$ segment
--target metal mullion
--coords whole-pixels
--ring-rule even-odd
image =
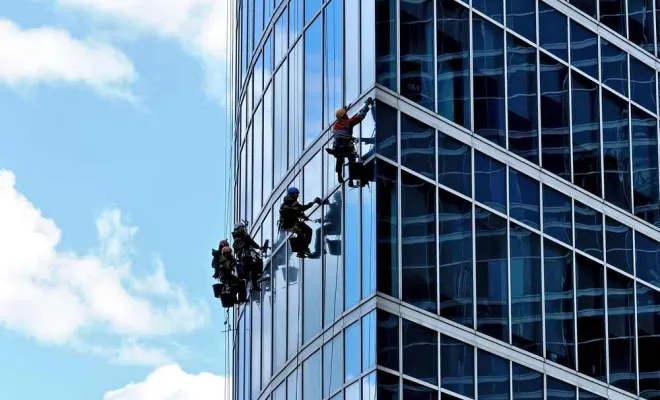
[[[434,102],[433,109],[437,113],[439,113],[438,104],[439,95],[438,90],[438,67],[437,34],[437,9],[436,5],[437,1],[433,0],[433,33],[433,66],[434,98]]]
[[[507,34],[506,27],[506,4],[503,4],[503,24],[504,28],[502,33],[503,37],[503,64],[504,68],[503,72],[504,78],[504,124],[505,142],[503,147],[508,150],[509,148],[509,140],[508,107],[508,58]],[[508,227],[507,230],[508,233]]]
[[[605,342],[605,354],[606,378],[605,382],[610,384],[609,363],[610,358],[609,355],[609,321],[608,292],[608,270],[606,266],[602,266],[604,270],[603,275],[604,302],[605,320],[604,340]]]
[[[599,105],[598,103],[599,113],[599,145],[600,167],[600,173],[599,173],[601,185],[599,198],[605,199],[605,181],[604,176],[605,172],[604,153],[604,139],[603,116],[603,84],[599,82],[598,87],[598,97]],[[599,34],[597,42],[598,44],[598,71],[599,81],[600,81],[602,64],[601,55],[601,39]]]
[[[507,299],[508,321],[508,343],[512,344],[512,331],[513,327],[512,310],[511,278],[511,244],[510,235],[511,237],[509,215],[510,206],[509,189],[509,168],[505,164],[505,184],[506,224],[506,233],[507,275]]]
[[[395,0],[396,14],[395,20],[396,28],[396,53],[396,70],[397,74],[396,83],[396,90],[397,94],[401,92],[401,51],[400,28],[400,0]]]
[[[472,133],[474,130],[475,123],[474,112],[475,109],[474,104],[475,104],[474,97],[474,62],[473,29],[473,15],[474,17],[472,6],[469,9],[469,19],[468,23],[469,35],[469,69],[470,89],[470,125],[468,128]],[[474,188],[473,187],[471,192],[474,192]],[[474,194],[472,193],[472,197]]]
[[[637,395],[641,389],[640,381],[639,362],[639,348],[638,325],[638,311],[637,288],[638,284],[637,279],[633,279],[634,287],[634,309],[635,313],[634,317],[635,327],[634,333],[635,353],[635,363],[636,385]],[[632,236],[633,246],[633,250],[632,254],[633,258],[633,275],[637,276],[636,275],[636,250],[635,233],[634,230]]]
[[[573,163],[573,157],[574,153],[573,148],[573,125],[572,110],[573,112],[572,103],[572,79],[573,69],[571,66],[571,53],[570,49],[571,37],[570,20],[567,24],[567,29],[568,33],[567,37],[567,41],[569,49],[567,56],[568,60],[568,93],[569,111],[568,115],[569,123],[569,140],[570,162],[570,179],[569,183],[574,183],[573,174]],[[573,240],[574,243],[574,237]]]
[[[632,117],[632,107],[631,100],[627,100],[628,110],[628,134],[629,160],[630,188],[631,207],[628,211],[634,214],[634,207],[635,203],[634,198],[634,174],[633,151],[633,140]],[[630,64],[631,58],[630,54],[626,54],[627,68],[626,72],[627,74],[627,88],[628,96],[631,97],[631,69]]]
[[[440,393],[442,394],[446,394],[456,398],[460,400],[474,400],[471,398],[463,395],[444,388],[440,387]]]
[[[578,333],[577,329],[578,315],[577,290],[578,290],[577,275],[576,253],[571,247],[571,252],[573,271],[573,304],[574,324],[574,354],[575,366],[574,370],[578,372],[579,366],[578,353]],[[575,228],[574,205],[574,199],[571,199],[571,226],[572,242],[575,243]]]
[[[398,377],[399,379],[399,386],[402,390],[399,390],[399,400],[406,400],[403,397],[403,350],[402,327],[403,319],[399,314],[398,319],[398,347],[399,367],[398,365],[399,373]]]
[[[477,330],[477,298],[476,291],[477,281],[476,277],[477,273],[476,254],[476,207],[474,199],[471,203],[472,235],[471,233],[472,243],[472,260],[473,268],[472,281],[473,289],[472,287],[473,319],[473,329]],[[475,191],[474,155],[475,149],[471,147],[471,188],[473,199]],[[475,367],[476,365],[476,353],[475,355]]]
[[[439,151],[439,135],[438,131],[434,129],[435,141],[434,149],[435,155],[435,190],[435,216],[436,258],[435,262],[436,276],[436,293],[437,315],[441,315],[440,292],[440,236],[439,238],[440,230],[440,224],[439,220],[440,210],[440,203],[439,199],[440,193],[440,189],[437,183],[438,179]],[[440,348],[440,344],[438,341],[438,352]],[[440,353],[438,353],[438,360],[440,360]],[[440,372],[438,372],[438,379],[440,379]]]
[[[402,292],[402,216],[402,170],[399,161],[401,157],[401,120],[402,116],[400,111],[397,110],[397,258],[396,262],[397,268],[397,298],[403,299]]]
[[[534,47],[536,50],[536,80],[537,100],[536,98],[537,106],[537,140],[538,164],[542,169],[542,121],[541,117],[542,113],[541,108],[541,86],[540,81],[541,77],[540,70],[541,66],[540,61],[540,44]],[[536,1],[535,6],[536,30],[536,40],[540,43],[539,1]]]
[[[542,325],[542,355],[545,359],[547,353],[546,338],[546,321],[545,288],[545,273],[544,240],[545,235],[543,233],[544,216],[543,209],[543,184],[539,184],[539,204],[540,214],[539,212],[540,236],[541,272],[541,309],[542,313],[541,317]],[[545,378],[544,383],[545,385]]]

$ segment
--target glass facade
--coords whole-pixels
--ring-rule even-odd
[[[233,396],[239,400],[437,399],[478,400],[660,399],[660,152],[658,144],[660,0],[235,0],[236,56],[235,63],[235,220],[247,219],[257,241],[271,240],[273,254],[264,262],[268,278],[246,304],[234,309]],[[376,99],[374,108],[354,132],[367,186],[354,188],[338,183],[333,159],[323,150],[329,146],[335,109],[347,104],[353,115],[368,96]],[[281,198],[289,185],[300,188],[305,203],[317,196],[327,201],[309,211],[313,233],[310,258],[299,259],[276,224]]]

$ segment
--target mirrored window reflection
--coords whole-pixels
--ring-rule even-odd
[[[335,169],[336,167],[335,157],[327,156],[325,150],[322,152],[323,166],[324,164],[323,171],[325,183],[324,186],[324,193],[329,193],[335,190],[339,185],[338,176]],[[329,141],[325,147],[328,148],[332,148],[333,141]]]
[[[474,132],[481,136],[502,147],[506,147],[505,125],[504,50],[503,31],[493,24],[473,14],[473,76],[474,108],[475,119],[474,124]],[[487,0],[494,3],[499,2],[501,8],[501,0]],[[474,8],[478,5],[473,3]]]
[[[470,398],[474,398],[474,348],[471,346],[445,335],[441,335],[441,387]]]
[[[333,400],[343,400],[343,394],[344,393],[340,392],[338,393],[330,399]]]
[[[252,208],[255,219],[258,215],[262,204],[262,173],[264,169],[263,160],[264,162],[264,156],[262,147],[263,143],[263,138],[262,105],[260,104],[257,109],[254,117],[253,130],[253,166],[252,189]]]
[[[245,365],[244,363],[243,373],[245,377],[243,392],[244,391],[246,398],[249,398],[249,394],[252,386],[252,375],[251,352],[252,335],[251,322],[251,304],[246,304],[244,307],[244,314],[243,319],[245,323],[246,336],[245,345]]]
[[[509,168],[509,208],[510,216],[537,229],[540,229],[540,197],[539,182],[519,172],[512,168]]]
[[[429,388],[405,379],[403,379],[403,394],[402,392],[403,399],[418,400],[438,400],[438,390]]]
[[[298,400],[302,399],[302,385],[301,368],[297,368],[288,376],[286,380],[287,388],[287,400]]]
[[[303,399],[313,398],[317,398],[322,389],[321,384],[321,351],[319,350],[303,362],[302,370],[302,389]]]
[[[319,301],[320,293],[323,293],[322,280],[322,264],[320,259],[310,258],[306,258],[303,263],[303,343],[307,342],[315,336],[321,328],[322,316],[321,301]],[[314,236],[319,234],[320,224],[311,221],[320,219],[322,210],[318,209],[310,215],[310,219],[307,223],[313,231],[312,243],[316,242]]]
[[[628,102],[612,94],[606,90],[602,90],[603,106],[603,153],[604,185],[605,199],[623,209],[628,211],[632,209],[630,166],[630,147]]]
[[[263,126],[263,198],[265,203],[273,188],[273,85],[271,83],[264,96],[264,101],[263,105],[264,109]],[[261,208],[262,202],[259,208]]]
[[[567,244],[572,245],[572,208],[571,199],[558,191],[547,186],[543,186],[543,232]]]
[[[361,69],[361,93],[374,85],[375,81],[375,50],[374,46],[376,40],[374,36],[376,23],[375,9],[375,0],[360,0],[361,8],[360,12],[361,28],[360,36],[361,40],[361,47],[360,51],[361,59],[360,65]]]
[[[660,286],[660,243],[636,231],[635,239],[636,257],[637,277],[657,286]]]
[[[439,190],[438,205],[439,233],[438,231],[440,267],[440,315],[468,327],[473,327],[473,296],[472,207],[471,203],[443,190]]]
[[[601,197],[601,168],[599,106],[599,92],[598,85],[577,74],[572,74],[572,102],[581,106],[574,107],[572,115],[573,139],[573,155],[574,183],[596,196]]]
[[[277,21],[275,25],[274,43],[275,55],[274,61],[276,66],[286,54],[289,47],[288,37],[288,33],[289,29],[288,24],[289,20],[288,19],[289,14],[286,9],[280,16]]]
[[[272,32],[268,37],[268,38],[264,44],[263,50],[264,62],[264,87],[266,86],[272,75],[273,71],[273,59],[272,36]],[[268,3],[268,1],[265,2]]]
[[[435,109],[434,85],[433,46],[434,41],[433,0],[400,0],[400,24],[401,94],[431,111]]]
[[[304,95],[303,74],[305,70],[303,62],[303,40],[300,40],[292,51],[289,56],[289,108],[288,151],[288,168],[291,168],[299,158],[304,144],[303,129],[303,103]],[[319,30],[318,26],[314,28]]]
[[[275,99],[274,104],[274,131],[273,140],[274,156],[273,158],[274,162],[273,175],[274,185],[278,185],[281,180],[284,176],[287,170],[288,128],[288,116],[287,112],[289,95],[288,91],[287,64],[287,60],[285,60],[281,67],[276,73],[275,78],[274,95]]]
[[[654,290],[644,285],[637,283],[637,324],[639,364],[639,388],[640,396],[647,399],[656,399],[660,388],[660,359],[656,350],[660,347],[660,292]]]
[[[359,37],[360,21],[359,16],[360,2],[348,0],[344,2],[344,11],[345,17],[344,34],[347,39],[345,42],[345,55],[344,59],[345,77],[345,103],[349,103],[353,101],[357,98],[360,92],[360,71],[359,66],[356,60],[359,60],[360,55],[359,50],[359,41],[354,39]],[[331,116],[330,122],[334,120],[334,116]]]
[[[308,201],[310,201],[316,197],[323,197],[323,193],[322,176],[322,159],[325,154],[318,151],[303,168],[304,178],[304,187],[303,194]]]
[[[606,26],[625,37],[626,35],[626,0],[600,0],[600,21]]]
[[[250,377],[251,381],[251,393],[259,393],[261,386],[261,364],[262,366],[261,351],[261,298],[259,294],[254,295],[256,296],[251,296],[251,302],[252,306],[251,315],[252,318],[251,323],[251,331],[252,339],[251,343],[252,355],[251,365],[252,369]]]
[[[540,400],[544,398],[543,379],[543,375],[539,372],[515,363],[513,363],[512,372],[512,400]]]
[[[327,396],[342,386],[343,380],[343,374],[342,370],[343,362],[342,357],[343,353],[342,344],[342,335],[338,335],[323,346],[323,397]]]
[[[254,163],[253,150],[253,125],[251,125],[244,146],[246,150],[246,163],[241,165],[246,165],[246,179],[247,179],[245,187],[245,220],[252,223],[253,212],[252,204],[253,192],[253,167]]]
[[[589,75],[595,79],[599,79],[598,68],[598,36],[590,30],[584,27],[571,19],[570,26],[571,48],[571,64],[583,72]]]
[[[570,117],[568,68],[559,62],[541,52],[540,57],[541,113],[542,167],[547,170],[571,182],[571,148],[569,124]]]
[[[323,122],[322,102],[323,80],[319,78],[323,75],[323,51],[322,47],[323,41],[323,19],[319,16],[306,31],[304,43],[305,52],[304,61],[305,66],[304,71],[304,139],[304,148],[308,147],[316,138],[321,133]]]
[[[603,83],[623,95],[627,97],[628,89],[628,54],[624,51],[609,42],[605,39],[601,37],[601,78]]]
[[[435,130],[413,118],[401,113],[401,136],[400,140],[401,154],[401,161],[402,165],[432,179],[435,179]]]
[[[536,48],[528,45],[521,40],[512,35],[507,35],[508,115],[508,144],[511,151],[533,163],[538,164],[538,113],[537,90]],[[510,2],[506,4],[516,4],[520,11],[529,12],[525,8],[531,6],[531,15],[534,19],[535,2]],[[532,26],[535,35],[535,25]]]
[[[264,75],[263,56],[263,52],[261,52],[255,64],[253,72],[253,93],[254,107],[256,108],[258,101],[260,98],[264,88]]]
[[[377,345],[376,334],[376,309],[362,318],[361,322],[362,344],[361,342],[362,352],[362,372],[364,372],[376,365],[376,349]]]
[[[382,85],[393,91],[397,91],[397,51],[396,0],[376,0],[375,8],[376,28],[376,42],[375,46],[376,58],[376,82]]]
[[[282,247],[272,258],[272,263],[274,267],[272,271],[273,305],[274,312],[273,319],[273,372],[276,373],[280,371],[286,360],[287,334],[286,326],[287,316],[286,306],[288,261],[286,251],[286,247]]]
[[[509,361],[489,353],[483,350],[478,350],[478,371],[477,375],[478,383],[478,395],[480,400],[506,400],[510,398],[509,393],[510,378],[509,377]]]
[[[286,389],[286,382],[284,382],[273,392],[272,396],[272,400],[286,400],[286,394],[287,396]]]
[[[436,0],[437,66],[437,86],[438,93],[437,110],[438,114],[469,129],[470,125],[470,86],[469,71],[470,67],[469,30],[469,10],[453,0]]]
[[[436,267],[436,232],[435,187],[436,186],[402,171],[401,199],[402,247],[402,299],[411,304],[431,312],[437,312],[436,295],[437,284]]]
[[[506,220],[493,214],[477,206],[475,211],[476,261],[477,329],[481,332],[505,342],[509,342],[508,315],[507,237],[507,231]]]
[[[359,399],[360,397],[360,380],[349,386],[345,389],[345,395],[346,399]]]
[[[377,361],[378,365],[388,368],[395,371],[399,371],[399,317],[381,310],[377,310]],[[354,355],[360,353],[352,353]]]
[[[438,132],[438,183],[471,197],[472,192],[471,187],[471,147],[441,132]]]
[[[575,208],[574,208],[576,248],[583,251],[592,256],[602,260],[603,258],[603,222],[601,213],[575,200]]]
[[[553,378],[549,376],[546,376],[546,396],[547,400],[576,400],[576,388],[573,386],[557,379]]]
[[[438,367],[438,337],[435,331],[412,322],[403,319],[402,335],[403,367],[403,373],[431,384],[437,385]]]
[[[544,268],[545,300],[546,358],[569,368],[575,368],[574,313],[573,262],[573,251],[544,238]]]
[[[568,62],[568,36],[567,17],[549,5],[542,1],[538,1],[539,23],[539,43],[542,48],[546,50],[565,61]]]
[[[503,0],[473,0],[472,5],[475,9],[483,13],[497,22],[504,24],[503,19]]]
[[[295,41],[299,36],[302,32],[302,28],[304,27],[303,0],[291,0],[289,6],[289,19],[290,23],[289,34],[289,46],[292,46]]]
[[[266,387],[271,376],[272,370],[272,356],[273,352],[272,345],[273,326],[272,315],[273,312],[272,307],[272,283],[270,279],[268,279],[261,284],[262,290],[261,294],[262,302],[262,332],[261,337],[262,341],[261,345],[262,357],[261,365],[262,369],[262,373],[261,377],[262,381],[262,388]],[[270,262],[266,268],[265,274],[272,276],[272,265]]]
[[[397,139],[398,121],[397,110],[384,103],[376,101],[376,106],[372,112],[375,112],[376,124],[376,152],[381,155],[395,162],[398,160],[397,153]],[[371,154],[366,154],[362,156],[367,157]]]
[[[636,378],[635,321],[635,315],[634,304],[635,300],[633,280],[608,268],[607,273],[607,292],[609,356],[609,364],[610,384],[632,393],[637,393]]]
[[[656,74],[655,70],[633,57],[630,57],[630,73],[631,99],[638,104],[650,111],[655,113],[657,112],[656,93]]]
[[[631,41],[644,49],[652,55],[654,54],[655,47],[653,19],[653,0],[627,0],[628,6],[628,37]]]
[[[376,400],[377,398],[376,375],[376,371],[375,371],[366,376],[362,380],[362,400]]]
[[[263,34],[264,22],[264,5],[262,0],[251,1],[251,9],[253,13],[254,17],[254,37],[255,47],[259,43],[262,32]]]
[[[480,152],[475,151],[475,199],[480,202],[502,213],[506,213],[506,165]]]
[[[532,42],[536,42],[536,2],[530,1],[507,1],[506,24],[508,28],[513,30]]]
[[[601,396],[597,395],[586,390],[580,388],[579,391],[579,399],[582,400],[605,400],[605,398]]]
[[[594,18],[597,18],[597,3],[596,5],[597,0],[569,0],[569,3],[575,6],[580,10],[584,12],[588,15]]]
[[[345,203],[344,218],[346,225],[344,240],[344,249],[345,253],[344,262],[344,267],[345,295],[344,297],[345,305],[344,309],[347,310],[356,305],[360,299],[360,282],[359,278],[360,260],[360,191],[357,189],[349,189],[348,186],[344,186]]]
[[[324,327],[333,322],[343,312],[343,288],[344,284],[343,273],[342,246],[342,223],[343,203],[341,190],[337,190],[329,199],[327,204],[323,206],[322,229],[316,232],[312,244],[312,254],[309,258],[320,258],[323,254],[324,264],[324,274],[325,284],[324,291],[325,295],[324,310]]]
[[[660,212],[659,207],[660,199],[658,177],[658,156],[657,119],[645,113],[633,105],[631,118],[633,167],[634,214],[653,225],[660,226]]]
[[[511,222],[510,227],[510,244],[511,258],[510,262],[511,288],[511,318],[512,344],[532,353],[543,356],[542,297],[541,249],[540,236]]]
[[[313,17],[315,17],[320,8],[323,3],[323,0],[304,0],[304,6],[305,24],[309,23]]]
[[[356,322],[349,326],[344,332],[344,381],[347,382],[360,375],[360,358],[356,356],[360,353],[360,323]]]
[[[324,116],[325,126],[330,125],[335,119],[335,111],[343,106],[342,97],[342,87],[343,53],[344,53],[342,35],[343,29],[342,0],[332,0],[326,8],[324,16],[325,20],[324,51],[324,85],[323,94],[325,111]]]
[[[377,391],[377,399],[390,400],[399,400],[399,379],[398,377],[382,371],[377,371],[377,382],[378,386]]]
[[[628,226],[609,217],[606,217],[606,238],[605,242],[607,247],[606,254],[606,259],[607,263],[633,275],[633,230]]]
[[[576,254],[577,322],[578,342],[578,371],[602,381],[606,381],[605,334],[605,307],[603,266],[583,256]]]
[[[376,211],[377,220],[376,227],[376,260],[371,261],[378,264],[377,283],[378,291],[398,298],[398,228],[397,217],[398,193],[397,184],[398,180],[397,173],[397,168],[386,162],[376,161],[376,194],[377,198]]]
[[[361,190],[361,262],[361,298],[364,299],[376,291],[377,240],[378,212],[378,191],[367,187]],[[374,161],[364,167],[368,168],[372,174],[376,166]],[[392,208],[386,208],[385,213],[392,213]],[[391,196],[389,193],[385,192],[383,196]]]

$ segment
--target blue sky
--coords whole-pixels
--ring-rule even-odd
[[[0,282],[0,399],[158,399],[177,392],[177,399],[223,398],[224,350],[223,313],[211,292],[210,250],[225,233],[225,199],[226,108],[221,97],[225,74],[226,0],[19,0],[0,2]]]

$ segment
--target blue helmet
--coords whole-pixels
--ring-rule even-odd
[[[290,195],[299,195],[300,192],[299,191],[296,187],[291,187],[287,190],[287,194]]]

